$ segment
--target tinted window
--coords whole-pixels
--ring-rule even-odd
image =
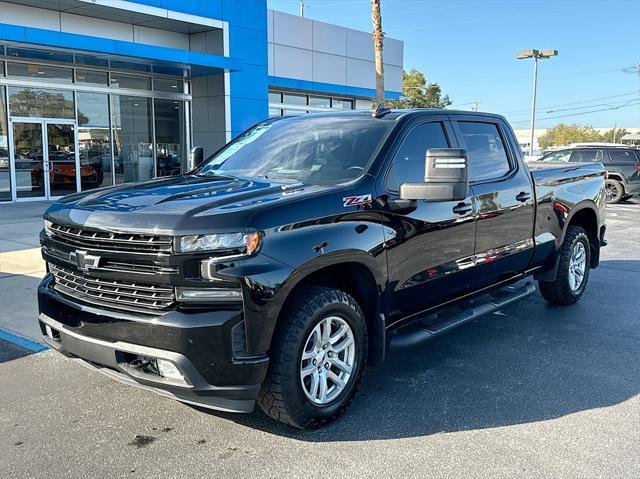
[[[603,161],[604,156],[602,150],[596,149],[587,149],[583,150],[576,150],[572,152],[569,161],[572,162],[599,162]]]
[[[571,156],[572,151],[564,150],[563,151],[559,151],[547,154],[537,161],[551,161],[556,162],[560,161],[564,162],[568,162]]]
[[[270,180],[287,179],[312,184],[337,184],[360,177],[366,172],[378,149],[387,136],[394,123],[361,115],[336,116],[292,117],[260,123],[235,139],[224,148],[209,158],[196,174],[207,176],[232,176],[244,178],[266,178]]]
[[[470,171],[469,172],[471,181],[480,181],[494,178],[498,178],[505,175],[509,171],[510,167],[504,144],[500,135],[497,125],[492,123],[468,122],[458,122],[468,154]]]
[[[609,156],[613,162],[637,162],[638,160],[632,150],[620,149],[609,149]]]
[[[406,137],[394,157],[393,162],[387,180],[387,188],[393,191],[399,191],[399,184],[424,181],[426,151],[431,148],[448,148],[449,144],[441,122],[436,122],[419,124],[413,128]]]

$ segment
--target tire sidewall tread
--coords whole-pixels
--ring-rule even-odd
[[[341,290],[318,286],[304,286],[295,295],[285,309],[272,339],[272,347],[269,353],[270,363],[268,372],[257,400],[258,404],[265,413],[275,419],[298,428],[312,428],[319,427],[336,418],[344,412],[353,400],[360,384],[367,357],[367,324],[362,310],[353,297]],[[299,377],[300,358],[308,336],[321,319],[331,315],[338,316],[349,324],[353,332],[356,345],[356,363],[346,389],[340,396],[327,405],[320,406],[312,403],[304,393]]]

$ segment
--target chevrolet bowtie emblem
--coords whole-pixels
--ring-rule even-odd
[[[84,251],[80,250],[76,250],[69,253],[69,261],[77,266],[78,270],[87,271],[92,268],[97,268],[99,264],[100,258],[99,256],[91,255]]]

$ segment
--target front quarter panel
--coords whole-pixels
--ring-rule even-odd
[[[325,268],[339,264],[356,263],[363,265],[371,272],[380,291],[385,290],[386,260],[380,213],[371,210],[371,203],[366,203],[344,206],[343,196],[367,196],[364,189],[350,189],[348,194],[343,191],[306,199],[297,204],[285,206],[286,212],[277,208],[268,210],[252,219],[249,227],[265,232],[259,254],[250,260],[239,261],[220,270],[220,274],[241,278],[244,291],[245,324],[248,350],[254,353],[263,352],[268,350],[278,317],[289,295],[298,284],[311,274]],[[295,221],[277,225],[278,218],[294,219]],[[313,211],[322,211],[326,215],[312,219]],[[378,296],[371,301],[380,301]]]

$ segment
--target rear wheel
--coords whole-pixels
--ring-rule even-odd
[[[605,185],[607,203],[613,204],[617,203],[621,200],[624,195],[624,188],[622,184],[618,181],[613,179],[607,179]]]
[[[590,264],[590,246],[588,237],[584,229],[578,226],[569,226],[562,246],[559,252],[559,261],[556,279],[552,282],[539,281],[539,289],[545,300],[552,304],[567,305],[576,303],[584,292],[588,279]]]
[[[362,310],[353,297],[343,291],[331,288],[310,286],[302,289],[298,292],[284,312],[272,342],[269,371],[258,398],[258,403],[265,413],[275,419],[298,428],[309,428],[318,427],[336,418],[345,411],[355,396],[360,383],[367,357],[367,326]]]

